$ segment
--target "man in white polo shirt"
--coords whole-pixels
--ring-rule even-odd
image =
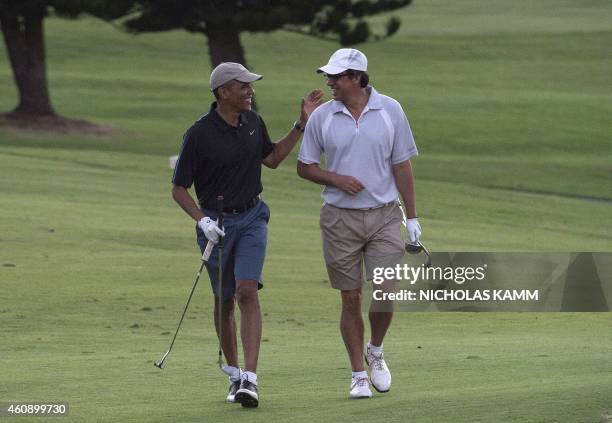
[[[369,309],[371,336],[365,350],[365,359],[370,371],[370,380],[364,366],[364,324],[361,314],[361,288],[363,281],[362,268],[377,263],[399,260],[405,251],[401,233],[402,214],[397,202],[400,194],[408,213],[407,229],[410,243],[417,244],[421,231],[417,216],[412,171],[410,158],[418,153],[408,121],[401,106],[396,100],[378,93],[369,83],[366,56],[358,50],[343,48],[334,53],[327,64],[316,71],[324,74],[334,98],[313,112],[308,122],[298,157],[298,173],[301,177],[325,186],[322,196],[324,201],[320,217],[325,262],[332,287],[340,290],[342,303],[340,323],[341,332],[352,367],[352,377],[349,398],[368,398],[372,396],[369,383],[379,392],[387,392],[391,385],[391,376],[383,355],[383,340],[392,320],[393,311],[380,312]],[[325,170],[319,166],[321,154],[325,156]]]

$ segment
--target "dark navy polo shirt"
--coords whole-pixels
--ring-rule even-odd
[[[238,128],[228,124],[215,110],[217,103],[213,102],[209,111],[197,121],[186,131],[172,180],[173,184],[189,188],[194,183],[197,197],[201,208],[216,209],[216,197],[221,194],[224,196],[224,207],[237,208],[246,205],[263,190],[261,182],[261,170],[262,160],[272,152],[274,145],[271,141],[263,119],[255,111],[241,112]]]

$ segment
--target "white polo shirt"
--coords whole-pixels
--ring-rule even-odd
[[[331,100],[318,107],[312,114],[307,123],[304,136],[297,159],[304,164],[320,163],[321,153],[325,158],[325,166],[327,170],[341,174],[356,177],[366,188],[356,195],[350,195],[335,187],[326,186],[322,194],[323,202],[342,208],[368,208],[391,202],[398,198],[399,193],[395,183],[392,166],[407,160],[418,154],[409,123],[399,102],[387,96],[379,94],[373,87],[367,87],[370,94],[368,102],[357,122],[342,102]]]

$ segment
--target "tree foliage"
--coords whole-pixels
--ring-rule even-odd
[[[412,0],[309,0],[182,0],[121,0],[126,12],[135,12],[124,23],[127,29],[134,32],[162,31],[179,28],[206,34],[210,29],[225,25],[238,31],[265,32],[281,29],[287,29],[318,37],[334,39],[345,45],[359,44],[373,37],[379,39],[392,35],[399,29],[400,21],[397,17],[390,18],[386,25],[385,34],[373,34],[367,21],[366,17],[402,8],[410,4]]]
[[[372,31],[366,17],[392,11],[409,5],[411,0],[141,0],[0,0],[0,24],[20,98],[19,103],[13,113],[29,116],[54,116],[47,85],[43,22],[45,17],[51,13],[68,18],[76,18],[85,13],[110,21],[119,20],[128,31],[135,33],[182,29],[203,34],[207,39],[211,65],[215,66],[222,61],[233,61],[247,65],[240,37],[241,32],[267,32],[282,29],[298,32],[316,37],[335,40],[344,45],[354,45],[372,39],[380,39],[393,35],[400,27],[400,19],[392,16],[386,24],[384,33],[379,34]]]

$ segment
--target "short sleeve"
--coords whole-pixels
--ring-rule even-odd
[[[172,183],[175,185],[182,186],[189,189],[193,183],[196,170],[197,159],[196,155],[195,142],[190,129],[183,135],[183,141],[172,179]]]
[[[273,150],[275,145],[271,140],[264,121],[259,115],[260,124],[261,122],[262,145],[262,160],[266,158]]]
[[[393,146],[391,156],[391,161],[392,165],[398,164],[407,160],[414,156],[418,155],[418,151],[413,136],[408,120],[400,104],[398,102],[393,114],[394,119],[394,135]]]
[[[303,139],[298,155],[298,161],[299,161],[305,164],[319,164],[321,155],[323,151],[320,133],[320,125],[317,124],[318,120],[318,116],[313,113],[306,125]]]

